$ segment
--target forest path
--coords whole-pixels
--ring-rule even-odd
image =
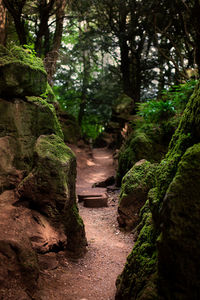
[[[42,300],[48,299],[67,300],[113,300],[115,295],[115,282],[117,277],[121,272],[124,266],[127,256],[130,252],[133,246],[133,238],[131,234],[124,233],[119,231],[116,219],[117,213],[118,192],[109,192],[108,207],[98,208],[85,208],[81,202],[79,205],[80,214],[84,221],[88,243],[88,250],[85,256],[78,260],[70,260],[66,258],[62,252],[57,253],[55,258],[54,253],[47,255],[48,261],[46,268],[43,272],[41,281],[42,287],[40,294]],[[77,192],[90,191],[105,191],[105,189],[91,189],[92,184],[99,181],[104,180],[109,176],[114,175],[115,171],[111,151],[105,148],[92,149],[92,153],[89,148],[79,148],[72,146],[73,151],[77,154]]]

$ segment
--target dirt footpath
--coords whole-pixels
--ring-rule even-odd
[[[126,234],[119,231],[116,219],[117,211],[118,192],[109,192],[108,207],[100,208],[85,208],[81,202],[79,205],[80,214],[84,221],[88,243],[88,251],[83,259],[75,260],[70,260],[65,257],[63,252],[49,254],[41,256],[41,262],[43,266],[41,281],[41,289],[38,295],[38,299],[45,300],[51,300],[55,299],[60,300],[113,300],[115,293],[115,280],[122,270],[127,256],[131,251],[133,244],[133,238],[131,234]],[[72,147],[74,151],[77,155],[78,165],[77,192],[90,190],[92,184],[99,181],[103,180],[109,176],[114,175],[115,171],[113,163],[111,151],[104,148],[94,149],[92,154],[89,149]]]

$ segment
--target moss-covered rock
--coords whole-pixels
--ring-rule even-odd
[[[34,146],[38,137],[43,134],[56,134],[62,138],[63,134],[55,112],[54,107],[41,98],[37,97],[27,97],[27,100],[18,99],[8,100],[0,99],[0,146],[0,187],[2,191],[9,186],[14,186],[17,184],[22,173],[26,174],[33,168],[33,152]]]
[[[124,227],[128,230],[133,229],[138,223],[140,210],[145,203],[147,198],[148,191],[152,188],[155,183],[155,177],[157,164],[152,164],[145,160],[141,160],[134,165],[126,174],[123,178],[122,183],[119,203],[118,210],[119,215],[118,220],[120,226]]]
[[[166,142],[167,141],[163,142],[162,130],[160,128],[155,126],[154,128],[151,127],[144,130],[136,130],[132,132],[125,143],[121,148],[119,152],[119,160],[117,173],[116,177],[117,185],[120,185],[123,177],[138,160],[145,159],[152,163],[159,162],[166,152],[167,150],[167,146]]]
[[[176,173],[178,165],[183,155],[188,148],[200,141],[200,107],[199,103],[200,95],[200,84],[198,84],[187,105],[178,127],[173,136],[170,143],[169,148],[164,160],[162,160],[158,168],[158,173],[156,183],[156,192],[154,197],[152,200],[152,208],[153,216],[156,222],[158,222],[159,217],[159,212],[162,205],[165,194],[168,188]]]
[[[154,188],[150,190],[148,195],[149,213],[143,208],[144,216],[139,227],[140,233],[137,241],[132,253],[129,257],[124,270],[117,282],[117,294],[116,299],[166,299],[173,300],[199,299],[200,291],[200,284],[199,280],[200,276],[198,259],[200,255],[199,235],[200,229],[200,200],[199,196],[200,190],[200,180],[199,178],[200,168],[200,85],[199,83],[187,105],[177,130],[172,138],[167,155],[157,168],[156,182]]]
[[[78,257],[85,252],[86,244],[84,225],[79,215],[76,203],[75,187],[76,177],[76,160],[74,154],[64,143],[62,130],[53,105],[47,102],[54,102],[51,93],[47,87],[46,73],[41,60],[34,57],[19,47],[15,47],[10,51],[0,46],[0,95],[4,98],[0,98],[0,186],[1,218],[0,265],[1,269],[0,276],[0,284],[3,288],[0,298],[7,299],[5,294],[11,290],[8,282],[12,284],[12,289],[17,289],[15,297],[33,298],[37,289],[37,281],[39,274],[39,270],[35,251],[51,251],[54,246],[63,250],[67,246],[69,252]],[[35,236],[31,235],[30,227],[34,218],[43,229],[43,236],[36,230]],[[15,189],[15,196],[12,200],[12,205],[8,206],[9,195],[7,189]],[[44,236],[49,234],[56,244]],[[33,217],[31,209],[38,211]],[[41,219],[45,220],[46,227],[41,223]],[[6,238],[1,235],[5,230]],[[7,224],[12,224],[9,229]],[[27,215],[23,216],[26,210]]]
[[[175,175],[167,190],[162,206],[161,217],[162,230],[158,242],[158,284],[160,293],[164,299],[198,299],[200,294],[200,264],[199,260],[200,252],[200,198],[199,194],[200,190],[200,144],[196,144],[189,148],[182,157]]]
[[[36,143],[34,155],[33,169],[29,174],[18,186],[18,192],[20,200],[26,200],[29,202],[30,206],[48,216],[51,221],[57,226],[63,225],[65,233],[66,233],[68,242],[68,248],[72,251],[80,253],[85,250],[86,243],[84,227],[83,223],[78,213],[76,205],[75,185],[76,179],[76,159],[73,153],[64,143],[62,139],[55,135],[41,135],[38,139]]]
[[[64,137],[64,141],[68,143],[76,144],[80,139],[81,137],[81,130],[76,119],[71,115],[65,112],[59,112],[59,119],[62,129]]]
[[[137,299],[144,300],[153,300],[157,299],[157,289],[156,285],[157,277],[156,272],[157,256],[155,244],[156,240],[156,233],[152,219],[151,213],[147,204],[144,210],[143,209],[142,220],[143,226],[142,226],[136,243],[132,251],[128,257],[126,262],[125,267],[122,273],[118,278],[116,284],[117,287],[116,300],[129,300],[127,299],[133,300]]]
[[[134,107],[134,104],[133,99],[125,94],[121,94],[116,100],[112,108],[115,114],[123,116],[125,116],[129,115],[132,111]]]
[[[45,70],[43,64],[42,60],[36,57],[29,53],[25,50],[20,47],[15,46],[10,51],[2,46],[0,48],[0,96],[7,97],[18,97],[27,96],[31,95],[38,96],[46,91],[47,85],[47,75]]]

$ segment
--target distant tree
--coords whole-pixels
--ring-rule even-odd
[[[56,62],[58,58],[58,54],[60,46],[62,35],[64,16],[65,16],[66,0],[41,0],[37,1],[23,0],[2,0],[5,6],[12,17],[14,22],[15,28],[18,36],[19,42],[22,45],[33,43],[38,56],[44,58],[45,66],[48,74],[48,78],[49,82],[51,82],[56,69],[55,68]]]
[[[1,44],[5,45],[6,39],[6,10],[2,0],[0,0],[0,44]]]

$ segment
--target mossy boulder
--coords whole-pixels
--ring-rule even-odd
[[[34,167],[27,177],[20,183],[17,190],[21,201],[28,201],[30,206],[45,215],[57,226],[63,225],[68,241],[68,247],[72,251],[80,253],[85,250],[86,243],[84,227],[83,223],[78,213],[76,206],[75,184],[76,180],[76,159],[72,151],[66,146],[61,138],[53,134],[51,135],[41,135],[36,142],[34,153]]]
[[[158,284],[161,296],[165,299],[198,299],[200,294],[200,264],[199,260],[200,252],[200,178],[200,144],[196,144],[186,150],[178,165],[177,171],[173,179],[168,188],[163,201],[160,219],[162,228],[161,234],[158,240]]]
[[[157,256],[155,244],[156,240],[156,233],[151,214],[148,203],[146,204],[141,217],[143,226],[142,226],[136,243],[132,251],[128,257],[124,269],[122,273],[118,278],[116,282],[117,290],[115,300],[126,300],[128,299],[133,300],[137,299],[140,300],[153,300],[157,299],[157,291],[156,282],[157,278],[156,273]]]
[[[13,97],[34,96],[38,96],[46,91],[47,85],[47,75],[45,70],[43,64],[42,60],[37,57],[35,57],[22,48],[16,46],[9,50],[0,45],[0,97]]]
[[[118,210],[119,215],[118,220],[120,227],[124,227],[128,230],[132,229],[138,224],[139,218],[139,214],[140,210],[146,202],[148,193],[155,183],[155,176],[156,172],[157,164],[152,164],[145,160],[141,160],[134,165],[126,174],[123,178],[122,183],[119,203]]]
[[[53,105],[47,103],[53,101],[46,90],[47,86],[47,80],[42,61],[18,47],[14,47],[11,51],[0,46],[0,168],[0,200],[1,204],[0,217],[1,238],[0,247],[0,284],[4,288],[0,292],[2,299],[7,299],[5,294],[15,291],[14,297],[20,299],[35,298],[39,273],[36,251],[50,251],[54,246],[59,250],[66,249],[75,256],[80,256],[85,252],[86,244],[84,225],[79,215],[76,203],[75,187],[76,177],[76,159],[71,150],[64,144],[63,133]],[[33,220],[35,220],[34,233],[30,230]],[[47,238],[50,234],[52,239]],[[41,221],[44,220],[45,227]],[[8,188],[15,191],[8,191]],[[40,225],[40,231],[37,225]]]
[[[146,159],[152,163],[159,162],[166,151],[166,146],[161,144],[161,140],[159,143],[157,140],[153,139],[151,135],[144,132],[140,130],[133,131],[125,143],[121,148],[119,152],[119,160],[117,173],[116,177],[117,185],[120,185],[123,177],[132,167],[136,162],[142,159]],[[160,132],[157,130],[155,130],[155,136],[156,134],[160,135]]]
[[[112,108],[114,113],[118,115],[125,116],[129,115],[132,111],[134,107],[134,103],[133,99],[125,94],[121,94],[116,100]]]
[[[64,141],[67,143],[69,143],[76,144],[81,138],[81,129],[77,122],[76,118],[66,112],[62,112],[64,111],[60,112],[59,113],[59,119],[62,129],[64,137]]]
[[[199,299],[200,291],[200,284],[199,280],[200,276],[198,259],[200,255],[199,235],[200,229],[200,200],[199,196],[200,192],[200,181],[199,177],[200,165],[200,84],[198,84],[186,107],[178,127],[171,140],[168,152],[165,157],[161,162],[157,169],[156,179],[154,187],[149,191],[147,203],[146,207],[149,207],[149,212],[143,208],[144,216],[138,228],[140,231],[137,241],[132,253],[129,257],[125,268],[117,282],[117,292],[116,299],[158,299],[162,300],[169,299],[179,300],[194,299]]]
[[[165,121],[160,124],[152,124],[144,123],[144,119],[136,118],[135,123],[135,127],[130,134],[120,149],[119,153],[118,164],[118,168],[116,177],[117,185],[121,186],[121,181],[123,177],[134,164],[141,159],[145,159],[151,162],[151,163],[160,162],[167,152],[169,143],[172,136],[178,126],[180,118],[179,116],[175,116],[169,120]]]
[[[40,97],[28,97],[25,99],[16,99],[10,100],[0,99],[0,146],[0,186],[2,191],[9,186],[14,187],[19,181],[24,172],[26,174],[33,168],[33,152],[34,146],[38,137],[43,134],[56,134],[62,138],[63,134],[55,112],[55,108]]]

